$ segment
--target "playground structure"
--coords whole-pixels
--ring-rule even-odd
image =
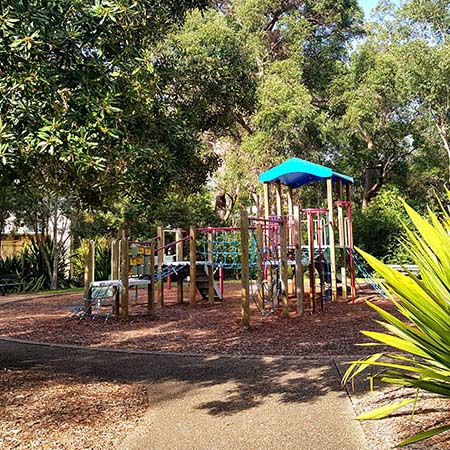
[[[124,232],[121,239],[111,242],[111,280],[94,281],[94,242],[90,241],[86,259],[84,304],[75,312],[81,316],[95,316],[105,305],[112,307],[109,315],[129,317],[130,288],[147,287],[147,307],[150,314],[155,309],[155,305],[164,306],[165,286],[170,289],[175,280],[177,285],[177,302],[184,303],[184,281],[189,278],[189,304],[196,304],[199,292],[202,299],[211,302],[224,300],[224,281],[227,271],[240,272],[242,287],[242,325],[250,325],[250,302],[254,302],[262,314],[272,313],[280,306],[284,317],[289,316],[288,301],[289,294],[296,298],[297,312],[302,313],[307,305],[313,313],[318,308],[323,309],[327,301],[337,301],[339,292],[344,300],[355,299],[355,284],[351,212],[351,192],[352,178],[335,172],[328,168],[295,157],[261,174],[260,179],[264,184],[264,201],[259,210],[264,212],[254,217],[242,210],[239,226],[195,228],[170,230],[158,228],[156,237],[142,242],[129,242]],[[325,181],[327,189],[327,208],[302,208],[295,204],[294,190],[310,183]],[[306,297],[305,280],[310,284]],[[166,244],[168,234],[175,236]],[[273,190],[276,202],[272,202]]]

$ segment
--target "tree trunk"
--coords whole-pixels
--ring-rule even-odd
[[[365,171],[365,177],[363,197],[362,204],[362,209],[365,210],[369,205],[371,199],[372,199],[382,186],[383,182],[382,178],[380,174],[380,166],[374,167],[367,167]]]
[[[450,145],[448,141],[447,129],[445,125],[441,122],[443,121],[439,121],[435,123],[439,134],[443,142],[444,147],[447,152],[447,154],[449,162],[449,174],[450,172]]]

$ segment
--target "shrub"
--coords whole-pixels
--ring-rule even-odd
[[[387,263],[395,263],[400,264],[411,263],[411,258],[400,243],[399,240],[403,233],[403,229],[402,222],[409,222],[409,219],[399,199],[399,192],[397,188],[393,186],[385,186],[372,201],[369,205],[367,209],[360,212],[355,212],[353,220],[354,239],[354,243],[365,251]]]
[[[383,369],[369,379],[419,389],[450,398],[450,305],[448,300],[450,292],[450,216],[443,207],[441,219],[429,209],[427,221],[405,203],[405,208],[412,225],[409,227],[405,225],[406,235],[403,245],[404,250],[419,267],[420,277],[402,275],[368,254],[360,251],[371,266],[384,278],[386,291],[397,310],[400,318],[396,317],[378,306],[368,302],[370,306],[378,312],[382,319],[379,323],[386,329],[387,333],[362,331],[362,333],[375,341],[370,345],[385,345],[392,348],[394,353],[377,353],[366,359],[355,361],[350,365],[344,377],[344,382],[354,377],[370,366]],[[407,404],[416,403],[416,393],[412,391],[411,398],[374,410],[359,417],[361,420],[383,418]],[[450,424],[420,433],[402,442],[397,446],[406,446],[450,429]]]

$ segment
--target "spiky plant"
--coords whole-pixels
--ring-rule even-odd
[[[422,217],[405,203],[406,210],[413,224],[411,228],[405,226],[406,233],[405,246],[414,261],[419,266],[420,276],[405,275],[387,266],[368,254],[360,251],[371,266],[385,280],[384,288],[398,312],[397,317],[369,301],[368,303],[383,319],[377,322],[384,327],[386,332],[363,331],[362,333],[372,339],[371,345],[386,345],[394,351],[387,353],[377,353],[367,358],[351,362],[342,381],[347,382],[369,367],[376,367],[379,371],[369,378],[396,385],[414,388],[450,398],[450,216],[444,207],[440,218],[429,209],[427,218]],[[379,408],[359,416],[360,420],[384,418],[405,405],[417,402],[416,393],[412,392],[411,397]],[[450,429],[450,423],[417,434],[399,443],[396,447],[402,447],[426,439]]]

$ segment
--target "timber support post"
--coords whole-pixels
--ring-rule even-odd
[[[295,256],[295,279],[296,285],[297,307],[297,311],[299,314],[303,314],[304,304],[303,306],[304,298],[304,275],[302,259],[302,227],[301,222],[300,209],[298,206],[294,206],[293,211],[294,218]]]
[[[326,180],[327,188],[328,217],[329,223],[328,222],[329,233],[330,259],[331,275],[331,279],[332,301],[335,302],[337,301],[337,291],[336,268],[335,238],[334,231],[335,227],[334,220],[334,213],[333,190],[332,180],[333,179],[329,178]]]
[[[85,262],[84,281],[84,304],[86,314],[91,314],[91,284],[94,280],[95,276],[95,241],[89,240],[87,244],[87,249]]]
[[[147,306],[150,313],[153,313],[155,306],[155,246],[158,242],[153,239],[150,240],[149,263],[149,278]]]
[[[264,275],[264,268],[263,235],[263,228],[261,223],[257,223],[255,232],[257,244],[257,265],[258,269],[257,279],[257,283],[260,288],[257,294],[257,301],[259,309],[263,312],[264,306],[264,291],[263,287]]]
[[[160,307],[164,307],[164,282],[163,275],[164,253],[164,233],[163,229],[160,225],[157,229],[157,242],[158,252],[157,250],[158,268],[159,279],[158,282],[158,302]]]
[[[213,243],[213,237],[212,230],[208,230],[207,237],[207,259],[208,281],[208,302],[214,302],[215,293],[214,284],[214,274]]]
[[[128,319],[129,311],[129,250],[128,241],[125,230],[122,231],[121,247],[121,251],[120,278],[121,282],[120,297],[121,315],[122,319]]]
[[[249,280],[249,220],[247,210],[241,211],[240,223],[241,245],[241,260],[242,264],[241,277],[242,290],[241,303],[242,325],[245,327],[250,327],[250,303]]]
[[[194,227],[190,227],[189,233],[190,239],[190,304],[192,305],[196,304],[196,231]]]
[[[282,317],[286,318],[289,317],[288,296],[288,283],[287,244],[287,220],[286,216],[282,216],[280,226],[280,247],[281,265],[280,269],[281,273],[281,291],[282,313]]]
[[[111,241],[111,280],[119,280],[120,266],[120,240],[115,239]],[[113,313],[115,317],[118,317],[120,308],[119,295],[120,290],[118,287],[114,287],[113,292],[114,290],[114,298]]]

